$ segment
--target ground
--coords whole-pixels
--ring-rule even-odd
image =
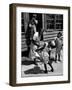
[[[25,57],[22,58],[22,62],[23,60],[21,67],[21,72],[22,70],[21,75],[23,77],[31,77],[35,76],[33,77],[42,76],[57,76],[55,75],[59,76],[57,75],[63,75],[63,58],[61,55],[61,62],[57,61],[57,63],[53,62],[52,64],[54,69],[54,72],[49,71],[51,70],[51,69],[49,65],[47,65],[48,73],[45,74],[44,72],[45,68],[44,70],[44,64],[41,62],[37,62],[37,65],[35,65],[33,61],[29,60],[25,60]]]

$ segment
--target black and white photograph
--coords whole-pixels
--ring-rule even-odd
[[[22,12],[21,15],[21,77],[25,78],[24,77],[26,76],[31,77],[37,76],[35,77],[40,76],[52,76],[57,75],[55,76],[62,75],[63,75],[63,14],[52,14],[48,13],[50,14],[39,13],[41,14],[37,13],[28,13]]]
[[[70,9],[69,7],[55,6],[37,5],[18,4],[12,4],[10,10],[11,10],[10,15],[10,31],[11,38],[10,47],[11,50],[10,57],[11,55],[10,60],[10,83],[14,85],[36,85],[47,84],[66,83],[70,82]]]

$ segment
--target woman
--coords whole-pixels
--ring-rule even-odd
[[[30,48],[30,52],[29,57],[33,60],[35,61],[35,65],[36,63],[36,62],[35,58],[40,56],[38,54],[36,51],[40,45],[39,33],[37,32],[35,32],[33,36],[33,38],[31,42]]]
[[[33,16],[28,25],[27,31],[26,31],[26,35],[25,36],[26,36],[26,43],[28,48],[28,54],[30,52],[30,48],[31,48],[31,43],[33,39],[33,35],[34,35],[34,33],[36,32],[36,25],[37,25],[38,21],[36,20],[36,14],[33,14]],[[28,55],[29,55],[29,54]]]

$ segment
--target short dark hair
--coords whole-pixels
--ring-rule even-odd
[[[60,31],[57,35],[57,37],[63,36],[62,35],[62,33]]]

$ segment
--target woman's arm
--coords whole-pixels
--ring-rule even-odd
[[[46,44],[44,44],[43,47],[41,47],[37,49],[36,48],[36,52],[41,51],[45,48]]]
[[[32,40],[32,43],[37,46],[39,47],[40,46],[38,42],[37,44],[36,41]]]

